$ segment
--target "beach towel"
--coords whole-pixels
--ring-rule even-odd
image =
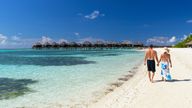
[[[172,79],[169,68],[168,69],[169,64],[166,62],[162,62],[161,65],[161,76],[165,78],[167,80],[171,80]]]

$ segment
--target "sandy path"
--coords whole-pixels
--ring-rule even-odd
[[[96,103],[90,106],[90,108],[153,108],[192,108],[192,49],[171,49],[172,60],[173,62],[173,67],[171,70],[171,74],[173,78],[173,82],[164,82],[160,81],[161,77],[160,76],[160,68],[157,68],[157,70],[155,78],[156,83],[151,83],[148,81],[146,69],[143,65],[139,67],[139,70],[135,76],[129,81],[124,84],[113,92],[107,95],[99,101]],[[162,49],[156,49],[159,55],[161,54]]]

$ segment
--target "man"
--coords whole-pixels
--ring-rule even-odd
[[[158,60],[157,53],[154,49],[153,51],[153,45],[150,45],[148,50],[146,52],[144,60],[144,64],[145,66],[147,61],[148,75],[150,82],[154,83],[153,82],[153,80],[155,73],[156,70],[155,65],[155,60],[156,58],[157,66],[159,65]],[[152,71],[152,75],[151,77],[151,73]]]

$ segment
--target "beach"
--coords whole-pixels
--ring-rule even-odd
[[[90,105],[89,108],[173,108],[188,108],[192,107],[192,92],[191,94],[192,88],[192,74],[191,72],[192,68],[192,64],[191,60],[192,56],[192,49],[190,48],[185,48],[181,49],[171,48],[170,51],[173,66],[170,70],[172,77],[172,81],[168,82],[161,81],[160,71],[160,67],[156,67],[156,74],[154,78],[154,83],[149,82],[149,78],[148,80],[146,65],[145,67],[142,63],[138,68],[136,74],[128,81],[118,88],[116,88],[113,92],[109,93],[97,102],[93,104]],[[158,48],[154,49],[158,52],[158,58],[163,51],[163,48]]]

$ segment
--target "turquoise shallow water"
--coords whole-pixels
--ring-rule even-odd
[[[85,105],[98,97],[102,95],[102,90],[108,86],[108,84],[114,81],[126,73],[130,70],[143,59],[143,52],[132,49],[124,49],[102,50],[65,50],[61,49],[55,50],[44,50],[22,49],[16,50],[0,50],[0,108],[12,108],[21,107],[34,108],[61,107],[67,107],[79,104]]]

